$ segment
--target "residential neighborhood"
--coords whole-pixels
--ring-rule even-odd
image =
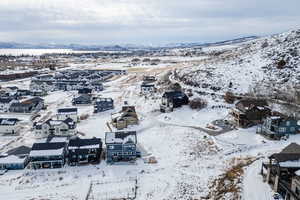
[[[277,25],[281,31],[299,20],[292,20],[290,16],[285,24],[275,17],[268,20],[268,24],[258,23],[259,27],[253,26],[254,21],[262,20],[261,16],[253,18],[258,12],[271,15],[279,11],[269,8],[278,3],[246,2],[238,3],[215,1],[168,2],[116,1],[109,2],[87,1],[28,1],[9,6],[14,0],[4,3],[0,1],[1,24],[3,28],[0,37],[5,41],[0,41],[0,200],[300,200],[300,30],[295,29],[281,33],[268,30]],[[289,3],[281,3],[280,14],[297,16],[297,5],[294,12],[282,8]],[[231,17],[211,17],[208,7],[214,7],[214,13],[227,14]],[[182,15],[197,17],[202,14],[204,18],[195,25],[193,17],[182,18]],[[242,20],[227,22],[233,15],[243,15]],[[221,21],[218,27],[203,22],[212,22]],[[27,7],[22,16],[18,12],[20,7]],[[9,42],[15,35],[19,35],[16,42]],[[210,38],[197,40],[208,33]],[[177,37],[188,30],[187,36]],[[8,13],[14,13],[11,18],[5,17]],[[37,4],[44,8],[37,12]],[[160,9],[160,4],[166,4],[165,9]],[[66,10],[59,8],[68,3]],[[8,19],[12,24],[3,26]],[[17,31],[5,38],[13,29]],[[122,38],[130,38],[128,43]],[[36,23],[27,26],[32,20]],[[60,29],[65,23],[65,30]],[[96,31],[89,31],[92,26]],[[109,34],[110,29],[115,31]]]

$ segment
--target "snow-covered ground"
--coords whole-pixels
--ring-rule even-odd
[[[89,114],[89,118],[78,123],[78,131],[85,137],[100,137],[104,142],[105,132],[109,131],[107,124],[111,119],[111,114],[120,110],[125,101],[135,106],[140,120],[140,125],[129,127],[128,130],[137,130],[138,146],[143,152],[143,158],[138,160],[135,164],[109,165],[104,161],[97,165],[91,165],[76,167],[65,166],[61,169],[53,169],[9,171],[4,175],[0,177],[0,199],[18,200],[37,199],[55,200],[59,199],[70,200],[85,199],[90,189],[91,193],[90,199],[110,199],[131,196],[137,180],[137,200],[155,200],[174,199],[181,200],[206,198],[213,187],[213,181],[223,174],[233,165],[232,160],[237,159],[256,158],[255,162],[245,168],[240,187],[242,200],[271,200],[273,193],[268,184],[264,183],[260,171],[262,162],[271,154],[279,151],[291,142],[300,142],[300,135],[291,136],[287,141],[269,141],[256,134],[256,127],[245,129],[237,129],[213,137],[207,133],[205,127],[213,121],[219,119],[224,119],[228,114],[228,105],[218,98],[218,102],[207,96],[208,107],[200,111],[192,110],[187,106],[177,109],[171,113],[159,113],[160,94],[146,98],[139,94],[142,76],[146,73],[159,74],[174,68],[174,64],[164,64],[156,66],[137,66],[130,70],[128,75],[114,78],[112,81],[105,83],[105,90],[96,95],[113,98],[115,102],[115,110],[93,114],[93,106],[78,106],[79,115]],[[252,83],[262,80],[266,77],[261,68],[266,62],[259,57],[245,57],[245,60],[252,60],[241,65],[231,62],[219,63],[215,66],[210,65],[191,76],[198,81],[208,82],[213,86],[222,85],[228,87],[230,80],[237,92],[247,92]],[[55,116],[57,108],[72,106],[71,101],[74,92],[55,91],[44,97],[49,109],[41,112],[41,116]],[[19,136],[0,136],[0,147],[2,151],[21,145],[32,145],[37,139],[30,129],[30,124],[27,119],[28,124],[24,126],[24,130]],[[85,63],[81,64],[70,64],[70,68],[89,69],[101,68],[120,69],[126,69],[129,60],[122,60],[122,62],[110,62],[98,64]],[[25,79],[1,84],[1,86],[10,86],[15,85],[21,88],[28,88],[29,80]],[[185,67],[180,73],[187,74],[204,66],[203,62],[200,66],[188,67],[182,63],[175,67]],[[147,164],[142,160],[153,155],[157,160],[158,164]],[[213,51],[222,49],[222,47],[210,47],[207,51]],[[233,199],[229,194],[224,194],[224,199]],[[238,47],[234,46],[223,46],[226,50]],[[185,58],[181,57],[174,60],[183,62]],[[217,105],[226,106],[221,108],[212,108]],[[204,57],[199,57],[200,64]],[[26,116],[21,116],[26,122]],[[169,57],[164,60],[173,59]],[[189,62],[197,59],[190,59]]]
[[[106,124],[111,118],[111,113],[119,110],[125,100],[136,107],[141,121],[140,125],[130,127],[129,130],[138,130],[138,143],[144,150],[147,156],[155,156],[158,162],[157,164],[145,164],[141,159],[134,165],[107,165],[104,160],[98,165],[75,167],[66,167],[62,169],[47,169],[34,171],[27,169],[19,171],[10,171],[0,178],[0,196],[13,200],[37,198],[43,199],[83,199],[87,194],[91,182],[99,182],[108,190],[94,188],[93,193],[102,194],[108,198],[113,197],[120,191],[130,193],[130,189],[122,186],[121,180],[126,180],[133,177],[138,179],[138,188],[137,199],[179,199],[200,198],[208,195],[210,182],[224,171],[227,167],[227,162],[234,157],[239,156],[257,155],[262,149],[265,154],[266,145],[261,137],[255,134],[255,129],[237,130],[216,137],[212,137],[197,129],[189,128],[184,126],[193,126],[204,127],[213,120],[224,118],[227,114],[228,109],[213,109],[209,107],[200,111],[195,111],[186,106],[171,113],[158,113],[159,101],[155,98],[146,99],[139,95],[139,89],[140,81],[127,82],[137,74],[131,74],[106,84],[106,89],[101,95],[107,97],[113,97],[116,102],[115,110],[97,114],[92,114],[93,108],[89,106],[79,106],[79,114],[89,114],[90,116],[87,120],[81,121],[78,125],[78,130],[83,133],[85,137],[99,137],[104,140],[105,132],[109,131]],[[71,106],[72,91],[68,93],[57,91],[50,94],[44,98],[49,110],[53,115],[59,106]],[[257,173],[260,166],[257,162],[246,171],[244,186],[248,190],[242,191],[246,199],[261,200],[260,196],[251,196],[252,192],[248,187],[258,182],[262,185],[261,178]],[[28,145],[36,140],[33,134],[30,130],[22,140],[30,141]],[[12,137],[1,137],[1,143],[8,142]],[[271,196],[268,186],[263,186],[268,189],[265,194]],[[257,174],[254,176],[249,176],[250,171]]]

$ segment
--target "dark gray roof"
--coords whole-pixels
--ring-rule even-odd
[[[16,86],[10,86],[6,88],[13,90],[17,90],[19,88]]]
[[[10,97],[0,97],[0,103],[5,103],[3,104],[9,103],[14,99]]]
[[[52,150],[64,148],[66,145],[66,143],[64,142],[57,142],[55,143],[34,143],[32,147],[32,150]]]
[[[101,139],[99,138],[83,139],[82,139],[78,137],[74,138],[71,138],[69,141],[69,146],[78,147],[84,146],[95,145],[99,145],[100,148],[102,145]]]
[[[300,160],[300,145],[296,143],[291,143],[291,144],[284,148],[280,153],[276,153],[270,156],[270,158],[274,158],[278,162],[283,162],[287,161]]]
[[[65,113],[76,112],[79,110],[76,108],[60,108],[62,109],[58,109],[57,112],[60,113]]]
[[[6,152],[6,154],[11,155],[16,155],[14,156],[22,155],[26,155],[30,153],[31,149],[30,147],[24,146],[19,146],[19,147],[12,149]]]
[[[250,107],[251,105],[263,107],[266,106],[268,106],[268,104],[266,100],[262,99],[243,99],[238,102],[237,103],[237,104],[241,104],[245,107]]]
[[[164,93],[163,96],[163,97],[175,99],[178,98],[187,98],[186,94],[180,91],[168,91]]]

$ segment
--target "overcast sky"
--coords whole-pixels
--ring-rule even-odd
[[[124,44],[128,43],[139,44],[161,44],[177,42],[206,42],[217,41],[244,36],[257,35],[265,35],[282,32],[292,29],[300,28],[300,0],[185,0],[0,0],[0,42],[11,41],[33,43],[69,43],[92,44]]]

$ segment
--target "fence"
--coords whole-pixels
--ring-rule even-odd
[[[132,200],[136,199],[138,184],[137,178],[131,177],[127,178],[117,179],[109,179],[103,180],[91,181],[89,189],[87,194],[85,200],[108,200],[117,199]]]

